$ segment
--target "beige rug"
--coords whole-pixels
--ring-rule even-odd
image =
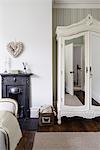
[[[65,105],[72,106],[82,106],[83,105],[76,95],[73,95],[73,96],[69,94],[65,94]]]
[[[35,136],[35,142],[34,140],[33,150],[100,150],[100,132],[37,132]]]

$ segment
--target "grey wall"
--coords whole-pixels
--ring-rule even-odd
[[[57,25],[58,26],[63,26],[72,24],[81,20],[87,16],[89,14],[90,14],[95,18],[98,20],[100,20],[100,9],[75,9],[59,8],[54,8],[53,11],[53,92],[54,104],[56,107],[57,95],[56,97],[57,93],[57,85],[56,87],[57,81],[57,50],[56,35],[55,33]]]

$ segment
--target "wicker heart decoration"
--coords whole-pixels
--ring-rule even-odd
[[[23,50],[23,43],[21,42],[9,42],[7,46],[7,48],[8,52],[14,57],[17,57]]]

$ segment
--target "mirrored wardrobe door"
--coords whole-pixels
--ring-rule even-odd
[[[96,106],[96,107],[100,106],[100,35],[92,32],[90,34],[90,73],[91,85],[90,89],[91,87],[91,100],[92,106]]]
[[[65,44],[64,51],[64,76],[65,82],[64,80],[65,87],[64,91],[65,95],[65,102],[64,100],[65,105],[70,106],[84,106],[85,104],[85,43],[84,36],[79,36],[81,37],[70,39],[72,40],[65,40],[64,46]]]

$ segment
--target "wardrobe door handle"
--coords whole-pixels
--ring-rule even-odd
[[[88,73],[88,67],[86,67],[86,73]]]
[[[75,73],[73,72],[75,71],[70,71],[71,74]]]
[[[91,65],[90,67],[90,77],[92,77],[93,76],[92,71]]]

